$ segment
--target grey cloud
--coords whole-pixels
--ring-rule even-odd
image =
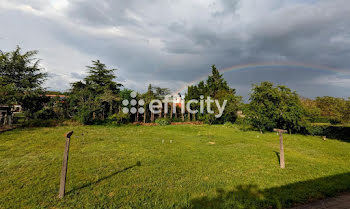
[[[51,71],[66,73],[55,77],[57,81],[50,83],[60,87],[58,80],[67,80],[67,74],[71,81],[82,78],[83,72],[92,59],[100,59],[110,67],[118,68],[117,75],[126,87],[144,90],[150,82],[169,86],[175,90],[181,84],[197,79],[210,72],[210,65],[216,64],[219,69],[241,64],[265,62],[294,62],[318,65],[348,70],[350,65],[350,9],[347,0],[322,1],[303,3],[304,2],[266,0],[262,9],[253,7],[255,1],[250,0],[240,1],[209,1],[204,4],[197,1],[180,0],[175,2],[156,0],[150,2],[133,0],[129,1],[116,1],[108,0],[94,1],[90,0],[82,1],[72,0],[64,10],[60,11],[60,15],[35,16],[31,14],[23,14],[19,11],[2,13],[8,16],[3,22],[10,33],[15,34],[25,26],[30,26],[26,34],[17,34],[14,38],[25,39],[28,44],[42,52],[45,58],[50,59],[47,64]],[[225,73],[225,78],[246,97],[251,83],[266,80],[284,83],[296,89],[305,96],[319,96],[319,90],[339,96],[347,96],[345,91],[335,84],[347,81],[342,78],[333,79],[332,83],[318,83],[320,79],[331,75],[321,72],[315,72],[293,68],[285,70],[273,69],[264,69],[264,73],[253,69],[243,72]],[[63,53],[76,55],[67,60]],[[11,19],[17,23],[16,27],[10,25]],[[60,55],[55,55],[55,48],[59,49]],[[7,44],[14,42],[6,40]],[[46,6],[41,9],[45,11]]]

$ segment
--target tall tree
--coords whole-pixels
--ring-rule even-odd
[[[28,51],[21,54],[21,49],[18,45],[15,50],[11,52],[4,52],[0,51],[0,89],[7,89],[11,90],[14,94],[6,94],[7,102],[4,103],[19,104],[23,107],[22,108],[28,117],[32,117],[37,110],[42,104],[38,105],[42,99],[43,90],[42,85],[47,77],[46,73],[42,72],[43,68],[40,67],[40,60],[36,56],[39,51]],[[37,104],[33,107],[33,102]]]
[[[215,66],[216,65],[212,65],[212,75],[208,76],[208,78],[206,84],[207,86],[208,96],[215,97],[219,90],[229,90],[230,88],[227,83],[224,79],[222,74],[220,74],[220,73]]]
[[[199,85],[189,86],[186,96],[186,101],[193,99],[199,100],[201,95],[205,97],[209,96],[213,99],[217,100],[222,104],[227,99],[227,105],[223,114],[220,118],[215,118],[213,114],[209,114],[205,113],[203,114],[197,113],[199,119],[211,124],[214,123],[235,122],[237,115],[238,107],[241,100],[241,97],[236,96],[235,89],[230,88],[220,72],[216,69],[215,65],[212,65],[212,73],[208,77],[206,81],[202,81],[197,84]],[[216,105],[212,104],[211,108],[215,113],[219,113]],[[191,104],[192,109],[199,108],[199,104]],[[192,115],[192,118],[196,118],[196,115]]]
[[[116,69],[107,69],[105,64],[102,63],[98,60],[95,61],[92,61],[92,66],[87,66],[88,72],[88,76],[84,79],[87,85],[89,85],[97,91],[97,93],[100,93],[108,89],[109,90],[116,94],[119,92],[119,87],[123,86],[113,80],[117,78],[114,74],[114,71],[116,71]]]
[[[113,80],[117,78],[114,74],[115,69],[107,69],[106,65],[97,60],[98,61],[92,61],[92,66],[87,66],[88,75],[83,81],[79,81],[72,84],[72,88],[70,94],[69,101],[77,118],[84,123],[91,123],[95,120],[104,120],[108,117],[112,115],[117,108],[118,102],[120,102],[119,92],[122,85]]]
[[[250,96],[250,102],[247,113],[248,119],[254,127],[258,128],[261,131],[269,130],[270,132],[273,128],[277,128],[286,129],[292,131],[299,131],[303,126],[304,119],[305,113],[298,96],[296,92],[293,92],[288,88],[284,86],[280,86],[274,87],[273,83],[269,82],[263,82],[257,85],[258,84],[253,85],[252,92]]]

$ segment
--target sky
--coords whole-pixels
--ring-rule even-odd
[[[346,98],[350,96],[350,2],[346,0],[214,0],[98,0],[0,0],[0,51],[11,51],[18,45],[24,50],[38,50],[42,68],[50,75],[44,86],[49,89],[63,91],[70,88],[70,83],[83,79],[86,74],[86,66],[91,64],[91,60],[98,59],[110,68],[116,68],[117,81],[122,83],[125,87],[142,92],[146,90],[149,83],[159,86],[169,88],[174,92],[192,82],[211,73],[211,65],[215,64],[218,69],[226,69],[237,65],[259,66],[224,72],[224,77],[232,88],[247,101],[252,84],[268,80],[277,84],[286,85],[303,96],[312,98],[326,95]],[[276,66],[269,66],[263,63],[292,63],[288,65]],[[318,67],[300,67],[304,65]]]

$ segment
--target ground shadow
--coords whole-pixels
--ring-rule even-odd
[[[295,206],[302,203],[306,203],[315,200],[333,196],[343,192],[350,191],[350,173],[341,174],[308,181],[304,181],[286,185],[280,187],[276,187],[263,190],[259,189],[257,185],[240,185],[231,190],[217,189],[215,196],[203,196],[191,199],[188,204],[184,209],[194,208],[198,209],[221,208],[287,208]]]
[[[118,174],[126,171],[135,167],[140,166],[141,166],[141,162],[139,160],[136,164],[125,168],[121,170],[116,171],[108,175],[98,179],[98,180],[84,184],[76,188],[74,188],[70,191],[66,193],[69,194],[85,188],[88,187],[95,185],[101,182],[102,181],[106,180]]]
[[[276,154],[279,165],[280,163],[280,153],[276,151],[273,152]]]

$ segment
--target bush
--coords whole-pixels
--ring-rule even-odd
[[[309,121],[313,123],[329,123],[330,121],[331,120],[327,117],[317,117],[313,118],[309,118]]]
[[[129,114],[124,114],[123,112],[119,112],[119,113],[114,114],[108,118],[112,123],[112,124],[117,125],[123,124],[128,122],[130,118]]]
[[[94,123],[93,122],[92,115],[91,111],[87,108],[86,107],[82,107],[74,118],[76,120],[86,125]]]
[[[235,124],[242,125],[249,125],[248,120],[246,118],[242,117],[238,117],[235,122]]]
[[[341,124],[341,120],[336,118],[332,118],[328,121],[333,125],[336,125]]]
[[[54,119],[58,119],[58,118],[56,114],[52,108],[44,108],[39,111],[35,113],[34,114],[34,118],[39,119],[45,120]]]
[[[155,121],[158,125],[162,126],[169,125],[171,124],[170,120],[166,118],[159,118],[161,119],[156,119],[156,121]]]
[[[324,127],[326,126],[310,126],[308,127],[307,128],[307,134],[309,134],[315,136],[323,136],[324,134]]]
[[[233,127],[233,124],[230,122],[225,122],[224,125],[226,127]]]
[[[316,136],[327,136],[327,138],[337,139],[341,140],[350,141],[350,127],[334,126],[329,126],[313,125],[315,126],[310,126],[307,128],[308,134]]]

